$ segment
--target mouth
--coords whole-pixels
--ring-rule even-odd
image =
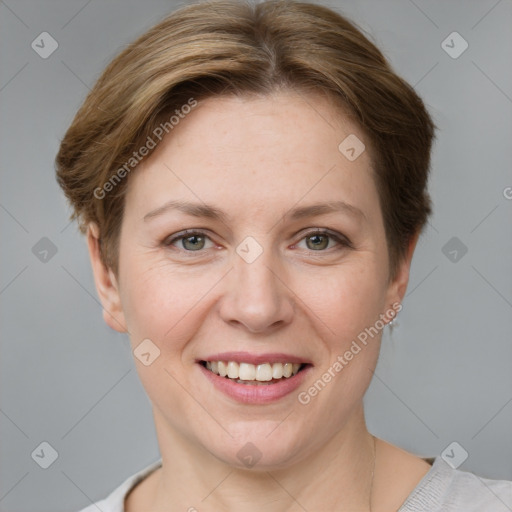
[[[302,360],[290,355],[282,354],[265,354],[256,355],[245,352],[231,352],[222,354],[210,355],[208,359],[196,360],[197,366],[210,385],[225,396],[234,401],[247,405],[261,405],[278,401],[287,396],[292,396],[294,391],[304,383],[313,366],[311,362]]]
[[[305,370],[307,366],[312,366],[308,363],[277,362],[273,363],[268,362],[260,364],[253,364],[244,362],[228,361],[201,361],[198,363],[214,374],[239,384],[256,386],[265,385],[272,385],[295,376],[300,372]]]

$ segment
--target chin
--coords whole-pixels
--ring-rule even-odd
[[[218,459],[230,466],[253,471],[267,471],[285,468],[305,457],[308,451],[307,439],[312,437],[299,434],[303,429],[298,426],[294,429],[287,428],[280,432],[281,424],[274,422],[262,421],[261,423],[255,422],[247,422],[237,426],[235,435],[232,430],[228,429],[233,436],[232,438],[225,437],[209,446],[204,447]],[[299,430],[295,435],[290,430]],[[310,445],[309,452],[314,449]]]

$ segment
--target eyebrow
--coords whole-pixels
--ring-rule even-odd
[[[193,203],[175,200],[172,200],[146,214],[143,218],[145,222],[162,215],[170,211],[176,210],[191,216],[202,218],[208,218],[226,223],[229,216],[221,210],[208,204]],[[325,203],[319,203],[301,207],[295,208],[287,212],[282,218],[288,217],[291,220],[298,220],[307,217],[317,216],[340,212],[365,221],[366,217],[362,210],[354,206],[343,201],[330,201]]]

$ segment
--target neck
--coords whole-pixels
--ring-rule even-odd
[[[305,455],[293,464],[262,470],[233,468],[170,428],[158,411],[154,411],[157,434],[163,462],[159,477],[155,484],[151,511],[166,512],[173,510],[228,511],[243,510],[247,512],[287,512],[305,510],[346,510],[366,512],[371,511],[370,505],[374,465],[374,439],[367,431],[362,406],[338,433],[318,446],[313,453]]]

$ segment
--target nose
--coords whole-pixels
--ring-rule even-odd
[[[248,262],[238,255],[234,254],[233,270],[227,275],[226,290],[220,308],[220,315],[224,321],[236,326],[241,326],[253,333],[267,333],[283,327],[291,322],[294,312],[294,295],[292,291],[286,284],[285,269],[269,250],[263,251],[255,261]]]

